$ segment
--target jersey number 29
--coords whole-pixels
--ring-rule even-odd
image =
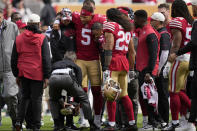
[[[120,31],[119,30],[118,35],[120,38],[116,40],[115,50],[116,49],[117,50],[124,51],[128,51],[128,46],[130,42],[131,38],[131,33],[130,32],[126,32],[126,34],[124,31]],[[125,42],[127,45],[122,44]]]

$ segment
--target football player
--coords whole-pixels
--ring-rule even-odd
[[[197,39],[196,40],[197,32],[197,21],[194,21],[192,26],[191,41],[183,48],[179,49],[179,50],[175,55],[175,53],[170,55],[171,59],[175,59],[178,56],[186,53],[191,51],[190,62],[189,67],[190,71],[194,71],[192,82],[191,89],[191,96],[192,100],[191,103],[191,107],[190,116],[188,120],[187,130],[190,131],[196,131],[196,128],[194,123],[196,122],[197,114],[197,96],[196,94],[197,90],[196,86],[197,78],[196,80],[197,73],[196,75],[197,67],[196,69],[197,61],[197,43],[196,45]],[[197,17],[197,2],[196,0],[192,0],[191,2],[193,14],[194,17]]]
[[[126,128],[132,129],[136,129],[133,110],[133,105],[128,95],[127,90],[128,85],[127,78],[127,73],[129,69],[130,68],[134,69],[134,64],[131,65],[132,61],[132,59],[129,59],[129,63],[126,55],[129,50],[129,54],[130,58],[132,57],[131,54],[134,48],[132,40],[131,25],[129,18],[122,13],[117,9],[116,8],[112,8],[107,10],[106,14],[107,16],[108,22],[104,23],[103,30],[104,30],[105,40],[106,42],[104,46],[105,54],[104,75],[102,76],[109,76],[114,80],[119,83],[120,83],[120,87],[122,91],[119,97],[120,100],[123,104],[128,117],[129,123],[128,127]],[[115,119],[116,106],[116,102],[114,101],[107,101],[107,105],[109,122],[107,127],[103,129],[106,130],[116,130]]]
[[[187,53],[176,58],[176,59],[173,63],[169,58],[163,72],[166,77],[169,71],[169,83],[170,101],[170,105],[172,117],[172,126],[168,128],[170,129],[168,130],[172,130],[180,127],[179,119],[179,115],[181,107],[182,104],[186,106],[190,111],[191,103],[187,95],[182,91],[180,91],[185,89],[186,80],[189,73],[189,63],[190,53]],[[172,36],[173,41],[171,42],[173,43],[172,47],[170,51],[170,54],[177,52],[180,49],[187,45],[187,44],[191,39],[191,25],[193,21],[192,17],[189,12],[188,8],[186,4],[183,0],[175,0],[172,5],[172,9],[171,13],[172,19],[169,25]]]
[[[98,46],[92,38],[91,35],[91,28],[94,23],[97,22],[103,23],[106,19],[103,15],[95,14],[94,13],[94,9],[92,6],[84,5],[82,8],[80,13],[74,12],[72,15],[72,20],[75,24],[76,32],[76,45],[77,53],[76,51],[77,59],[76,63],[82,70],[82,75],[83,79],[82,84],[83,88],[85,84],[86,87],[87,85],[87,81],[86,76],[90,80],[91,88],[93,96],[93,106],[95,115],[94,118],[95,122],[99,127],[100,125],[100,121],[101,117],[100,116],[102,108],[103,102],[103,100],[101,92],[101,74],[99,58],[99,50]]]
[[[137,122],[138,106],[138,89],[139,87],[138,82],[137,75],[134,70],[130,70],[128,74],[128,95],[130,98],[133,104],[134,113],[136,124]],[[134,25],[133,21],[134,17],[134,12],[131,8],[122,6],[121,7],[117,7],[117,9],[118,9],[130,19],[132,26],[132,31],[134,30]],[[119,109],[121,109],[116,111],[117,115],[116,114],[117,120],[116,118],[117,122],[121,125],[122,124],[126,124],[127,122],[128,121],[123,119],[128,117],[125,116],[127,116],[124,110],[120,110],[123,108],[122,104],[120,103],[121,105],[118,105],[117,108]],[[132,59],[133,62],[136,62],[134,61],[135,59],[135,52],[133,49],[133,53],[134,53],[130,59]],[[119,104],[119,102],[116,103]],[[122,116],[119,115],[122,114]],[[134,35],[132,32],[133,35],[134,37]],[[120,117],[117,117],[118,116]]]

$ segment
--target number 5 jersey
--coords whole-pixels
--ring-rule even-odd
[[[99,60],[99,46],[97,42],[94,42],[93,38],[92,40],[91,29],[92,25],[96,22],[104,23],[105,20],[106,22],[106,17],[103,15],[98,14],[94,14],[92,17],[92,20],[87,24],[82,24],[81,20],[80,19],[80,13],[76,12],[73,12],[72,16],[72,20],[75,24],[76,32],[76,39],[77,59],[89,61],[94,60]]]

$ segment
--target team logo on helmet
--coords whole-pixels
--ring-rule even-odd
[[[103,96],[108,100],[106,101],[116,101],[119,97],[122,90],[120,88],[120,84],[112,79],[110,77],[104,84],[102,91]]]

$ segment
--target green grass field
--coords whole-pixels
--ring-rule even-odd
[[[11,121],[10,117],[3,117],[2,120],[2,126],[0,126],[0,131],[10,131],[12,130],[11,125]],[[53,128],[53,123],[54,122],[50,121],[51,116],[44,116],[44,126],[42,126],[41,130],[44,131],[51,131]],[[138,127],[142,127],[142,116],[140,113],[138,116]],[[75,117],[74,120],[75,123],[77,123],[78,119],[78,117]],[[79,126],[78,124],[75,125]]]

